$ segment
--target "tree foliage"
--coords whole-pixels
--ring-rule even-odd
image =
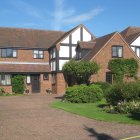
[[[82,61],[77,61],[71,60],[73,61],[70,61],[64,64],[63,68],[62,69],[63,72],[65,76],[69,76],[73,78],[75,79],[73,80],[75,80],[77,84],[84,84],[82,83],[86,84],[84,83],[88,84],[90,76],[95,73],[97,73],[99,69],[99,65],[98,64],[94,62]]]
[[[108,68],[110,69],[113,74],[114,81],[117,82],[122,82],[124,77],[124,76],[131,77],[135,77],[137,73],[138,69],[138,63],[135,59],[131,58],[129,59],[114,59],[110,60],[108,64]]]

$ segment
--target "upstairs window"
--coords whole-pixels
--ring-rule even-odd
[[[121,46],[113,46],[112,49],[112,57],[115,58],[122,58],[123,56],[123,47]]]
[[[34,55],[33,53],[34,56],[32,56],[36,59],[43,59],[44,58],[44,54],[43,50],[35,50],[33,51]]]
[[[6,58],[16,58],[17,56],[17,50],[16,49],[12,49],[8,48],[6,49],[1,49],[1,57]]]

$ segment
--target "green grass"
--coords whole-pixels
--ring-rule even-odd
[[[85,117],[97,120],[105,121],[109,121],[122,123],[135,124],[140,124],[140,116],[136,116],[130,117],[130,115],[120,114],[115,114],[107,113],[100,107],[98,106],[101,106],[105,104],[106,103],[105,100],[100,101],[102,102],[94,103],[70,103],[58,101],[51,104],[52,107],[61,109],[66,111],[69,112],[83,116],[85,116]]]
[[[24,94],[14,94],[4,93],[6,94],[1,94],[0,97],[7,96],[22,96]]]

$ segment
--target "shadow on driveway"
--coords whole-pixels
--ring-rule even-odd
[[[96,132],[94,128],[90,128],[86,126],[84,126],[84,129],[90,133],[89,137],[90,135],[90,137],[94,137],[98,140],[117,140],[112,137],[104,133],[100,133]]]

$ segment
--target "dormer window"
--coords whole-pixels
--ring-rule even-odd
[[[1,49],[1,57],[6,58],[16,58],[17,56],[17,50],[15,49],[8,48],[4,49]]]
[[[44,54],[43,50],[34,50],[33,53],[33,57],[36,59],[43,59],[44,58]]]
[[[112,46],[112,58],[122,58],[123,56],[123,47],[121,46]]]

